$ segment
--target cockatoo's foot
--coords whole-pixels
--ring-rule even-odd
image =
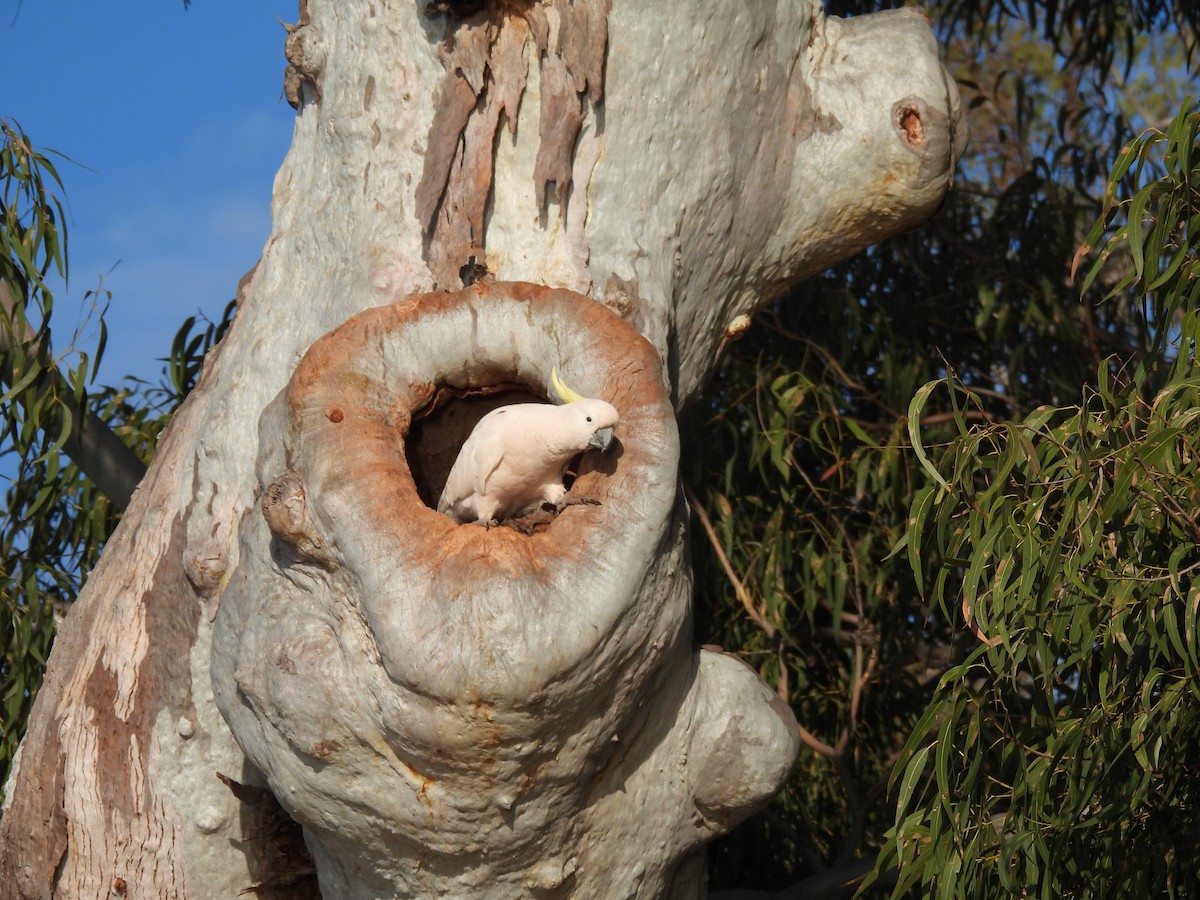
[[[601,501],[594,498],[581,496],[574,496],[567,494],[556,502],[547,501],[530,511],[522,515],[508,518],[500,522],[490,524],[512,528],[524,534],[532,534],[548,526],[566,507],[576,505],[601,505]]]
[[[601,505],[601,501],[595,498],[590,497],[567,494],[556,503],[552,507],[556,513],[560,513],[569,506],[576,505]]]
[[[504,520],[499,524],[513,529],[523,534],[530,535],[547,527],[557,515],[553,504],[545,503],[519,516],[511,517]]]

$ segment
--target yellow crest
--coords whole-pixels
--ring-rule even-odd
[[[556,394],[566,403],[575,402],[588,399],[565,385],[558,376],[556,367],[552,368],[551,378],[552,386]]]

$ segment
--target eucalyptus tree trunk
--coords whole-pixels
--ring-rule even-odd
[[[736,658],[691,646],[686,508],[678,493],[676,411],[699,392],[726,342],[790,284],[935,213],[949,184],[959,143],[957,98],[924,19],[909,10],[838,21],[811,2],[582,0],[416,3],[309,0],[288,40],[288,91],[298,108],[294,141],[275,183],[272,233],[259,263],[239,287],[236,320],[180,412],[57,642],[0,823],[0,882],[20,896],[234,897],[238,895],[347,897],[694,896],[703,893],[703,844],[766,802],[784,780],[798,747],[793,716]],[[458,446],[484,411],[504,402],[545,398],[552,367],[575,389],[619,409],[618,451],[582,462],[571,492],[593,500],[521,529],[456,524],[432,508]]]

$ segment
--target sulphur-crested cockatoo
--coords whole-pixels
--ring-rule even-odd
[[[485,525],[529,512],[546,502],[559,507],[567,492],[563,484],[564,471],[574,456],[589,449],[607,450],[619,418],[615,408],[603,400],[585,398],[564,385],[553,370],[550,382],[563,404],[526,403],[500,407],[486,414],[477,424],[459,452],[437,507],[459,523],[477,522]]]

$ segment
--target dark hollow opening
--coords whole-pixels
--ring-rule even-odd
[[[463,444],[480,419],[494,408],[518,403],[549,402],[542,390],[525,384],[503,383],[489,386],[461,389],[441,384],[429,403],[414,414],[406,442],[406,456],[419,496],[426,505],[435,509],[451,469]]]

